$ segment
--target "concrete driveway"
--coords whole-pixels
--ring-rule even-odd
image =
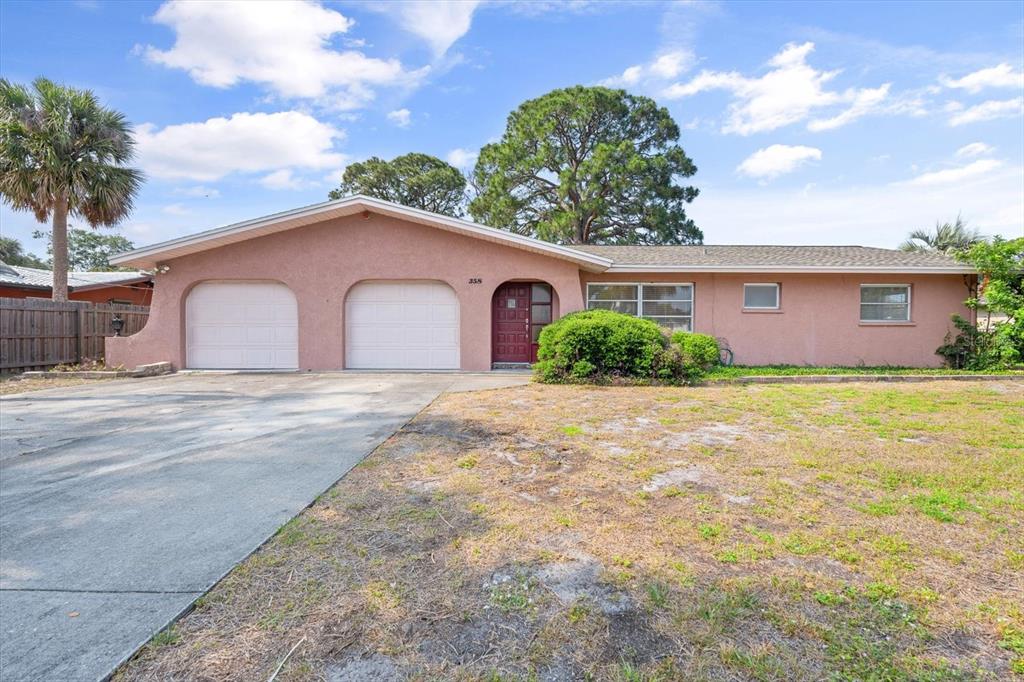
[[[0,398],[0,677],[4,680],[101,680],[214,583],[444,390],[469,390],[524,383],[523,377],[503,375],[388,374],[197,374],[101,383]]]

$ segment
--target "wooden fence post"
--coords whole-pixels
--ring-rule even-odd
[[[86,310],[84,306],[76,306],[76,316],[77,322],[76,329],[77,333],[76,354],[76,364],[81,364],[83,357],[83,351],[85,340],[85,322]]]

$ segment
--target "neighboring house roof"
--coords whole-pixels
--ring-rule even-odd
[[[131,264],[137,267],[152,268],[160,262],[237,242],[331,219],[355,215],[367,211],[401,219],[574,262],[585,269],[598,272],[603,271],[612,264],[607,259],[567,247],[458,219],[366,196],[358,195],[337,200],[325,202],[233,224],[145,247],[112,257],[111,264]]]
[[[241,222],[141,248],[110,258],[111,264],[131,264],[137,267],[154,268],[160,262],[265,235],[367,211],[390,216],[570,261],[591,272],[697,272],[701,271],[752,272],[972,273],[973,269],[941,254],[931,253],[910,253],[887,249],[849,246],[563,246],[511,233],[507,231],[374,198],[356,195]]]
[[[973,269],[944,254],[933,252],[907,252],[890,249],[856,246],[802,246],[732,245],[642,246],[580,245],[572,248],[613,260],[612,271],[653,271],[798,272],[802,271],[825,272],[903,272],[942,273],[955,272],[972,273]]]
[[[68,272],[68,285],[70,290],[79,291],[149,281],[153,278],[151,274],[137,271],[116,271],[112,272]],[[45,290],[52,288],[53,273],[49,270],[10,265],[0,262],[0,285]]]

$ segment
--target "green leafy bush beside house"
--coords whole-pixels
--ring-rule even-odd
[[[661,383],[674,385],[693,383],[700,379],[706,369],[717,361],[718,351],[714,339],[705,335],[689,334],[671,336],[652,321],[606,310],[588,310],[568,314],[544,328],[539,337],[538,361],[534,367],[538,380],[549,383]]]
[[[953,315],[953,322],[958,331],[957,336],[947,335],[945,343],[936,351],[952,368],[978,370],[1012,368],[1024,364],[1024,238],[1008,240],[997,237],[990,242],[981,242],[958,254],[957,258],[974,266],[979,274],[978,293],[966,301],[967,307],[979,312],[979,324],[974,324],[958,315]]]
[[[720,355],[720,349],[718,341],[710,335],[683,331],[677,331],[672,334],[671,339],[672,344],[678,344],[683,353],[687,355],[691,361],[705,371],[719,363]]]

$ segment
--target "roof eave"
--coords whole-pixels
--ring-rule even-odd
[[[207,248],[214,248],[247,239],[243,235],[248,232],[273,227],[276,223],[285,225],[278,230],[261,233],[266,234],[311,224],[303,221],[327,213],[357,208],[412,221],[558,258],[571,261],[588,270],[598,272],[605,270],[613,263],[610,259],[474,223],[361,195],[326,202],[237,223],[138,249],[111,257],[111,264],[130,264],[142,268],[153,268],[160,262],[206,250],[205,248],[192,248],[216,240],[225,240]],[[338,217],[346,217],[354,213],[339,213]],[[289,226],[287,222],[296,222]]]
[[[69,286],[69,291],[86,291],[105,288],[124,286],[152,281],[153,275],[144,275],[135,278],[109,281],[100,283],[93,283],[82,285],[77,285]]]
[[[0,287],[6,287],[19,289],[23,289],[43,291],[47,291],[51,289],[51,287],[47,285],[42,285],[14,282],[8,282],[4,281],[0,283]]]

